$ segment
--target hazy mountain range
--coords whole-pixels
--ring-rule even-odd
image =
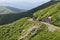
[[[8,6],[0,6],[0,14],[4,14],[13,13],[18,13],[26,11],[25,9],[20,9]]]
[[[38,6],[43,4],[51,0],[47,0],[47,1],[46,0],[36,0],[35,2],[34,0],[30,0],[30,1],[27,0],[27,1],[23,1],[24,0],[18,1],[19,0],[13,1],[14,0],[8,1],[9,0],[3,1],[4,0],[0,1],[0,5],[3,5],[3,6],[11,6],[11,7],[15,7],[20,9],[31,9]],[[12,2],[13,1],[13,2]]]

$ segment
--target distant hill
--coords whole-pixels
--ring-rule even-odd
[[[0,14],[5,14],[14,13],[18,13],[26,11],[26,10],[16,8],[8,6],[0,6]]]
[[[26,12],[28,10],[22,9],[20,9],[8,6],[0,6],[0,25],[6,24],[14,21],[20,18],[24,15],[22,12]]]
[[[6,8],[14,12],[14,13],[18,13],[26,11],[25,9],[20,9],[8,6],[5,6]]]

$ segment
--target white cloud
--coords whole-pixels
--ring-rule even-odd
[[[12,6],[20,8],[24,8],[22,9],[26,8],[24,9],[32,8],[44,3],[50,1],[48,0],[0,0],[0,5],[5,5]]]
[[[0,2],[6,2],[11,3],[22,2],[26,2],[33,3],[38,2],[47,1],[49,0],[0,0]]]

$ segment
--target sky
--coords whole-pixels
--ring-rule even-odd
[[[31,9],[38,6],[43,4],[51,0],[0,0],[0,6],[10,6],[22,9]]]

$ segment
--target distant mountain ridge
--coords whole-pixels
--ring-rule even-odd
[[[26,11],[24,9],[20,9],[8,6],[0,6],[0,14],[5,14],[14,13],[18,13]]]
[[[27,11],[24,9],[20,9],[8,6],[4,6],[7,8],[15,12],[16,13]]]

